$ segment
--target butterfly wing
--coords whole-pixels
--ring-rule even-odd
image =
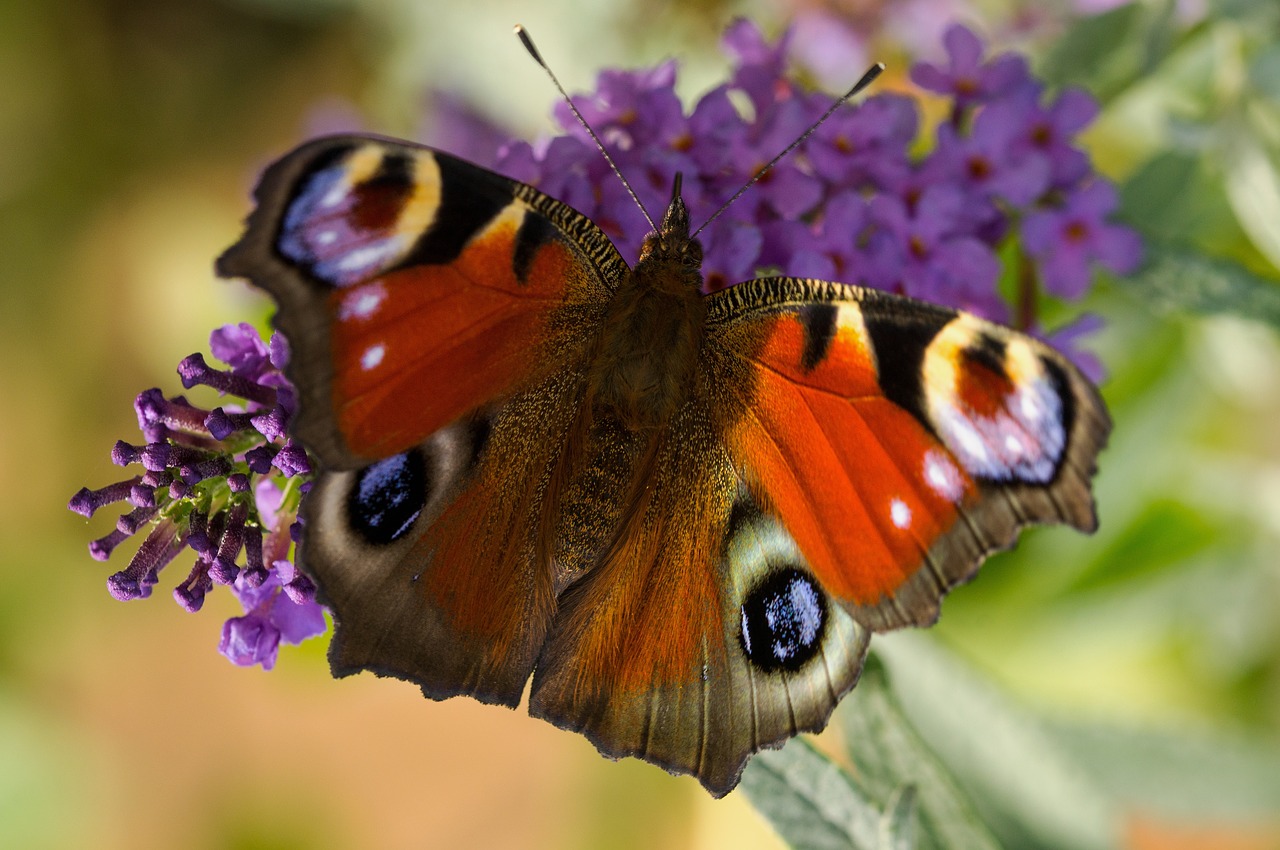
[[[755,497],[789,529],[823,586],[862,623],[875,630],[933,623],[943,594],[971,577],[987,554],[1011,545],[1021,527],[1034,523],[1065,523],[1087,532],[1097,527],[1089,481],[1111,425],[1097,390],[1065,358],[1037,340],[967,314],[870,290],[814,281],[780,278],[751,281],[709,298],[709,334],[715,344],[739,359],[751,376],[741,402],[747,412],[725,432],[729,450]]]
[[[829,601],[788,531],[754,500],[722,439],[725,420],[737,415],[738,401],[727,385],[745,375],[733,358],[703,357],[695,390],[661,437],[651,443],[605,424],[591,436],[607,484],[591,483],[602,504],[626,506],[608,517],[615,530],[585,573],[562,593],[551,633],[537,663],[530,698],[530,713],[587,736],[607,757],[637,756],[674,772],[693,774],[716,797],[733,790],[751,753],[780,744],[798,732],[822,729],[837,701],[856,684],[870,633]],[[614,469],[637,470],[635,478],[606,471]]]
[[[258,205],[241,240],[218,260],[223,276],[244,276],[271,293],[280,307],[275,321],[293,347],[287,373],[300,395],[294,431],[324,467],[305,503],[300,562],[316,579],[337,623],[330,659],[337,675],[366,669],[415,681],[434,699],[460,694],[509,705],[517,704],[554,606],[556,580],[545,557],[547,487],[582,403],[584,352],[611,292],[628,270],[610,242],[590,220],[531,188],[436,151],[373,137],[341,136],[309,142],[267,169],[255,193]]]
[[[220,275],[246,277],[271,293],[281,307],[275,321],[293,348],[288,373],[300,393],[295,432],[327,468],[353,469],[412,448],[433,433],[483,405],[535,385],[581,357],[585,327],[594,323],[627,267],[603,233],[583,215],[529,187],[431,149],[365,136],[337,136],[310,141],[268,168],[255,191],[257,205],[243,237],[217,261]]]
[[[1031,522],[1065,522],[1089,531],[1095,523],[1088,481],[1110,424],[1094,388],[1056,352],[1030,338],[962,313],[840,284],[770,278],[746,283],[711,296],[697,389],[648,459],[634,452],[623,460],[642,471],[646,489],[609,497],[628,506],[596,567],[566,591],[535,673],[530,712],[588,736],[606,756],[636,756],[697,778],[717,797],[733,789],[750,754],[807,730],[822,729],[840,698],[857,682],[871,630],[930,623],[946,590],[971,576],[985,555],[1011,543],[1019,527]]]

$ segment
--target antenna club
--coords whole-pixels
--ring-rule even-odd
[[[522,24],[516,24],[513,28],[513,32],[521,41],[526,50],[539,65],[546,68],[546,64],[533,42],[527,31]]]

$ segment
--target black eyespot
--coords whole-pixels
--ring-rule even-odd
[[[798,670],[819,651],[827,617],[826,602],[821,591],[812,579],[795,568],[786,568],[768,576],[750,591],[741,607],[741,642],[748,659],[757,667],[767,672]]]
[[[403,537],[426,505],[427,477],[425,460],[420,450],[414,450],[384,459],[360,470],[348,498],[348,517],[351,527],[372,544],[385,545]]]

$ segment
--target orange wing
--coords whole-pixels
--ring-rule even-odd
[[[1087,532],[1096,526],[1089,480],[1111,424],[1095,389],[1069,362],[1039,341],[963,313],[851,286],[783,278],[751,281],[709,298],[708,342],[739,362],[749,377],[727,383],[739,392],[739,411],[724,428],[729,452],[757,499],[787,527],[822,584],[864,624],[877,630],[932,623],[944,592],[971,576],[987,553],[1011,545],[1019,528],[1034,522],[1065,522]]]
[[[537,662],[529,702],[529,713],[585,735],[608,757],[637,756],[674,772],[693,774],[716,797],[734,788],[751,753],[780,744],[799,732],[823,729],[838,700],[856,684],[870,635],[814,581],[791,535],[759,505],[741,479],[722,439],[719,425],[725,381],[735,380],[714,357],[702,360],[693,394],[655,442],[608,422],[598,423],[590,442],[594,474],[568,494],[562,540],[575,540],[574,528],[605,528],[585,571],[559,596],[557,612]]]
[[[220,274],[246,276],[278,301],[277,324],[293,346],[288,375],[301,396],[294,431],[324,467],[306,501],[300,557],[336,618],[330,661],[338,676],[366,669],[415,681],[434,699],[462,693],[511,706],[518,702],[563,586],[547,557],[548,479],[553,475],[583,404],[586,352],[609,297],[629,270],[605,235],[585,217],[535,190],[439,152],[373,137],[332,137],[307,143],[267,169],[256,191],[258,203],[242,239],[218,260]]]
[[[418,445],[431,434],[476,409],[535,385],[581,357],[587,338],[580,329],[598,320],[605,302],[628,269],[607,238],[589,220],[535,190],[439,152],[371,137],[330,137],[304,145],[269,168],[256,191],[258,204],[243,238],[218,260],[221,275],[247,277],[273,295],[281,308],[275,320],[294,348],[288,375],[302,394],[295,432],[328,468],[355,468]]]

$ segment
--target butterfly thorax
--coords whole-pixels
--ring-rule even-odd
[[[659,230],[646,236],[636,268],[621,282],[605,313],[592,364],[589,391],[594,405],[613,414],[626,427],[635,431],[662,428],[686,401],[695,376],[706,311],[701,294],[702,247],[690,234],[687,210],[680,196],[678,178],[674,195]]]

